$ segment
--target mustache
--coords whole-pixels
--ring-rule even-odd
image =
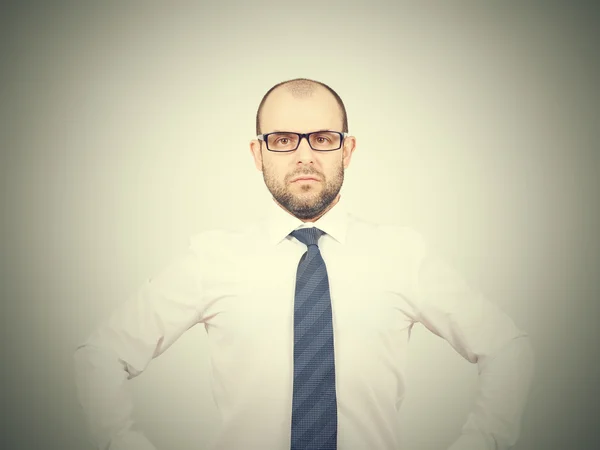
[[[314,176],[321,177],[322,179],[322,175],[318,172],[314,171],[309,171],[311,172],[301,172],[290,174],[289,177],[290,178],[301,176]]]

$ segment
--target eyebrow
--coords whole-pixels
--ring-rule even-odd
[[[293,133],[298,133],[296,132],[285,130],[274,130],[271,132],[276,132]],[[309,133],[319,132],[328,131],[332,131],[329,129],[321,129],[319,130],[312,131]]]

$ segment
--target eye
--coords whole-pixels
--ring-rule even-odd
[[[276,142],[284,145],[288,143],[288,138],[279,138]]]

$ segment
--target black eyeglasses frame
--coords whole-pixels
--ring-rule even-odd
[[[287,132],[281,131],[257,135],[257,139],[265,142],[266,149],[272,152],[281,153],[292,152],[297,150],[303,138],[305,138],[309,146],[313,151],[324,152],[337,151],[342,147],[344,140],[348,135],[348,133],[341,132],[330,130],[322,130],[308,133]],[[323,133],[324,132],[335,133],[340,135],[340,146],[334,149],[323,150],[319,149],[314,149],[311,144],[309,137],[313,134]],[[273,150],[269,148],[268,143],[268,136],[274,134],[293,134],[299,136],[298,142],[296,148],[288,150]]]

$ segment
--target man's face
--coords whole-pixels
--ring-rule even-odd
[[[252,141],[251,148],[257,169],[261,171],[266,185],[276,201],[293,215],[304,220],[317,218],[336,200],[343,183],[345,169],[349,164],[351,155],[355,145],[354,138],[348,136],[341,149],[327,152],[316,151],[311,149],[306,139],[302,139],[298,149],[292,152],[274,152],[267,150],[265,143],[257,140]],[[342,131],[342,119],[341,112],[334,97],[323,88],[319,88],[309,97],[297,98],[284,88],[272,92],[263,106],[261,117],[261,130],[264,134],[276,131],[285,131],[303,133],[322,130]],[[293,180],[300,176],[309,176],[317,178],[313,181]]]

